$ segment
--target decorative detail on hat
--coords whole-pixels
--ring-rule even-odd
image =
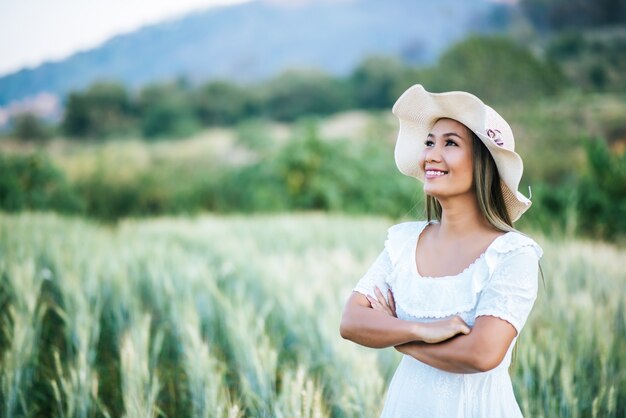
[[[497,129],[487,129],[487,133],[488,137],[494,141],[498,146],[504,146],[504,143],[501,137],[501,131]]]

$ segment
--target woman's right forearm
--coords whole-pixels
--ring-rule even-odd
[[[348,303],[343,314],[340,327],[340,333],[343,338],[350,340],[361,345],[373,348],[382,348],[389,347],[417,340],[420,325],[415,322],[402,320],[365,306],[353,303]]]

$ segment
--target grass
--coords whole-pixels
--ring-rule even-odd
[[[5,417],[243,417],[376,417],[381,409],[386,387],[400,357],[394,350],[370,350],[340,339],[338,329],[343,302],[382,247],[389,219],[317,214],[258,216],[213,216],[124,220],[114,227],[57,215],[24,213],[17,215],[0,214],[0,407]],[[512,374],[516,395],[526,417],[620,417],[626,415],[626,276],[622,266],[626,250],[600,243],[574,240],[554,240],[536,236],[546,252],[542,263],[546,279],[528,324],[521,335]]]

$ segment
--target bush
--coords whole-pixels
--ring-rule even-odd
[[[13,124],[12,135],[17,138],[25,140],[36,141],[42,141],[50,138],[52,133],[49,127],[45,125],[41,119],[36,115],[32,113],[23,113],[14,117],[12,121]]]
[[[32,210],[55,210],[61,212],[79,212],[82,207],[82,201],[68,183],[63,173],[58,169],[43,154],[22,155],[0,155],[0,209],[7,211]]]
[[[626,236],[626,152],[621,155],[612,153],[604,141],[600,139],[593,139],[584,141],[587,160],[587,171],[580,176],[552,185],[545,183],[540,183],[533,187],[533,208],[523,218],[523,223],[551,234],[564,232],[570,235],[577,231],[597,239],[606,239],[613,240]]]
[[[136,110],[133,101],[123,84],[112,82],[98,82],[89,87],[86,91],[70,93],[67,100],[62,125],[63,130],[68,136],[82,138],[100,138],[123,135],[128,135],[135,132],[136,126]]]
[[[515,226],[522,230],[528,227],[537,230],[548,236],[557,236],[561,235],[572,236],[577,232],[579,222],[578,201],[578,179],[570,179],[570,181],[555,185],[543,182],[539,182],[533,185],[532,190],[532,206],[529,210],[521,219],[519,224]]]
[[[402,92],[412,85],[418,82],[421,78],[421,72],[408,66],[394,58],[374,56],[366,59],[354,70],[349,80],[354,97],[356,107],[366,109],[390,109]]]
[[[140,92],[139,103],[141,118],[141,131],[146,138],[174,137],[183,137],[191,135],[199,130],[200,124],[193,110],[189,91],[181,84],[173,83],[169,84],[157,84],[146,87]]]
[[[376,213],[396,217],[406,216],[416,204],[419,195],[417,182],[399,174],[393,161],[393,150],[380,140],[358,144],[340,140],[328,141],[320,139],[314,124],[306,123],[286,146],[273,156],[267,156],[261,161],[243,168],[234,169],[225,175],[216,194],[218,198],[217,209],[224,211],[266,211],[309,210],[343,211],[351,213]]]
[[[180,168],[173,164],[161,163],[156,167],[127,180],[122,180],[108,176],[101,170],[95,172],[89,177],[78,182],[76,186],[85,202],[86,211],[90,216],[107,221],[116,221],[127,216],[155,216],[167,214],[190,214],[203,210],[214,210],[215,179],[209,170],[199,170],[191,166],[186,172],[181,172]]]
[[[435,91],[461,90],[471,92],[487,102],[507,102],[534,99],[558,93],[564,86],[565,80],[560,70],[555,63],[542,61],[535,57],[528,49],[505,38],[475,36],[458,43],[443,54],[430,76],[430,90]]]
[[[566,32],[553,36],[546,49],[547,56],[554,60],[558,60],[572,84],[588,91],[626,91],[626,57],[623,52],[626,47],[626,34],[622,29],[579,32]]]
[[[579,201],[580,225],[582,230],[595,236],[611,238],[626,234],[626,153],[619,155],[611,153],[605,142],[599,139],[586,141],[586,151],[589,167],[587,173],[582,177],[579,188]]]
[[[219,125],[231,125],[244,118],[258,114],[259,110],[258,100],[249,89],[240,86],[227,81],[221,81],[217,80],[206,84],[197,91],[192,93],[192,97],[194,110],[198,118],[204,126]]]
[[[263,116],[282,121],[292,121],[304,115],[328,115],[350,107],[349,95],[345,87],[339,80],[335,79],[324,73],[315,71],[298,71],[292,70],[284,73],[266,83],[261,87],[262,95]]]

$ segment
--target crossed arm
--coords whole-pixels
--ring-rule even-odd
[[[474,327],[470,329],[459,316],[429,323],[423,323],[403,320],[396,317],[393,296],[389,291],[388,303],[378,289],[376,289],[377,299],[354,292],[347,301],[341,321],[340,332],[342,337],[364,346],[375,348],[381,348],[393,346],[399,351],[433,367],[453,373],[474,373],[488,371],[500,364],[517,332],[509,322],[493,316],[481,316],[476,319]]]

